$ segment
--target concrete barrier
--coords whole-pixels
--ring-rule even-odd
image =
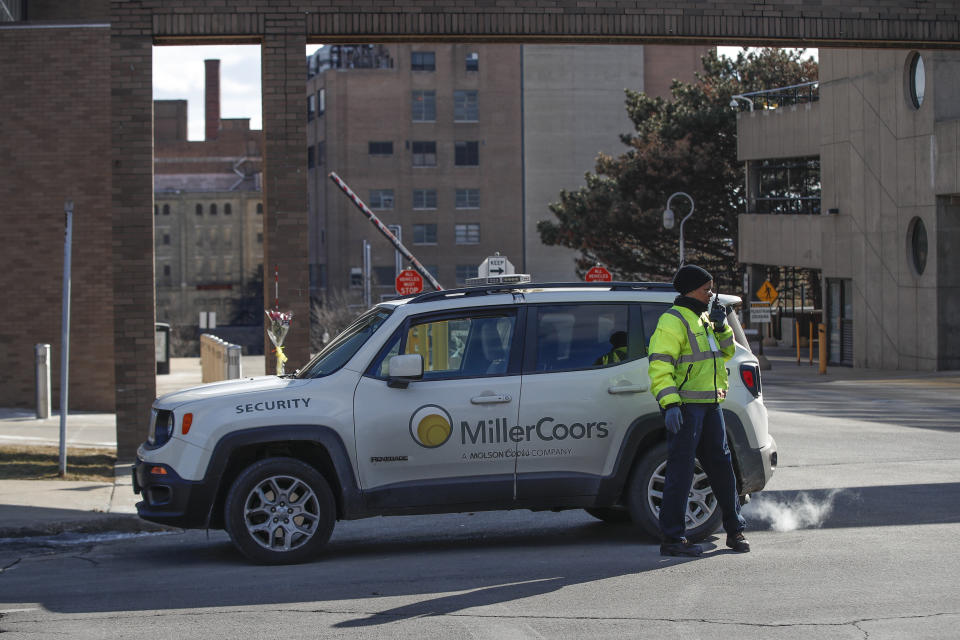
[[[227,342],[215,336],[203,333],[200,337],[201,355],[201,375],[203,383],[232,379],[238,379],[242,376],[241,365],[241,347]]]

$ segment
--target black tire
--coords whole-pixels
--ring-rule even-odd
[[[585,511],[592,516],[608,524],[627,524],[632,522],[631,516],[628,510],[621,508],[606,507],[602,508],[586,508]]]
[[[335,501],[328,483],[316,469],[298,459],[277,457],[261,460],[247,467],[234,481],[228,494],[225,506],[225,518],[226,528],[234,544],[250,560],[263,564],[289,564],[303,562],[315,556],[330,538],[336,518]]]
[[[649,450],[640,461],[635,468],[630,481],[628,495],[628,507],[633,520],[645,533],[654,538],[660,539],[659,516],[660,499],[663,485],[663,471],[667,457],[667,447],[665,442],[661,442]],[[716,497],[711,489],[699,462],[696,462],[694,484],[691,490],[695,495],[695,500],[688,501],[686,538],[692,541],[699,541],[714,533],[721,526],[722,516]]]

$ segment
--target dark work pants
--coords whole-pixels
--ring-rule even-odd
[[[665,541],[674,541],[684,538],[688,496],[692,485],[695,458],[699,461],[708,478],[723,515],[723,525],[726,533],[735,533],[745,529],[745,522],[740,513],[740,505],[736,487],[736,482],[721,409],[718,404],[691,404],[682,405],[683,424],[677,434],[667,433],[668,456],[660,515],[660,529]]]

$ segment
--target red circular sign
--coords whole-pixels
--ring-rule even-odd
[[[410,295],[419,293],[423,291],[423,278],[417,271],[410,269],[404,269],[397,276],[395,282],[397,292],[401,295]]]
[[[595,266],[588,270],[588,271],[585,275],[585,281],[590,282],[612,282],[612,275],[607,269],[601,266]]]

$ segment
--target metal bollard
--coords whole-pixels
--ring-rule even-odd
[[[41,343],[35,345],[36,385],[36,415],[37,419],[44,419],[49,418],[51,411],[51,397],[50,344]]]
[[[226,379],[238,379],[242,377],[241,366],[241,355],[242,349],[240,346],[232,344],[228,344],[226,348],[227,358],[227,364]]]

